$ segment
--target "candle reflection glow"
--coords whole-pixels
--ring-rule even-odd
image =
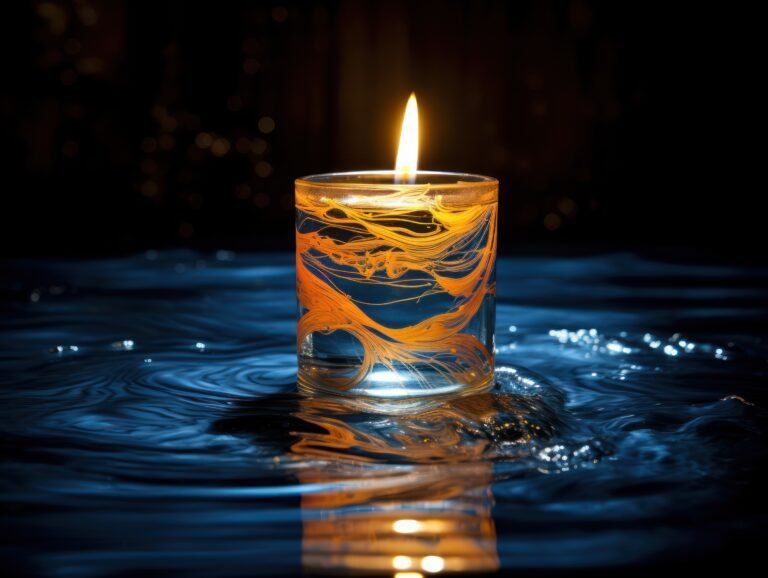
[[[291,446],[291,453],[306,464],[319,464],[298,471],[301,484],[329,489],[302,495],[303,529],[302,562],[306,570],[324,572],[395,571],[395,578],[450,572],[489,572],[498,568],[495,529],[491,516],[493,498],[491,493],[492,463],[481,456],[486,443],[458,445],[456,424],[493,419],[499,412],[498,400],[489,393],[465,399],[414,417],[381,416],[358,421],[359,414],[339,404],[325,400],[303,399],[298,417],[312,426]]]

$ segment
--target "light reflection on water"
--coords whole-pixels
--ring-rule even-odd
[[[503,455],[512,460],[530,457],[531,441],[548,439],[554,432],[558,409],[538,394],[543,384],[512,370],[500,376],[499,385],[493,392],[456,400],[431,410],[411,415],[370,415],[331,399],[276,396],[242,404],[228,417],[215,422],[214,431],[252,438],[255,445],[273,443],[276,430],[291,440],[289,448],[281,457],[282,466],[291,469],[303,487],[315,489],[301,495],[303,569],[326,572],[359,571],[492,572],[499,568],[492,511],[493,459]]]
[[[6,264],[0,287],[4,327],[0,344],[0,436],[4,525],[3,557],[17,574],[97,576],[175,573],[192,576],[296,575],[301,569],[321,573],[370,570],[388,573],[465,570],[475,574],[518,568],[598,567],[651,563],[747,552],[758,536],[763,513],[766,349],[764,342],[768,277],[762,270],[652,262],[628,254],[564,259],[500,259],[498,268],[497,389],[413,416],[369,415],[332,402],[295,396],[295,312],[291,256],[152,254],[143,257],[92,262]]]

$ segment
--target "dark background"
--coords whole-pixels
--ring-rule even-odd
[[[250,250],[291,248],[293,230],[293,178],[314,172],[393,168],[400,119],[409,92],[416,91],[422,118],[421,168],[483,173],[501,181],[501,239],[504,250],[523,250],[530,246],[653,249],[729,258],[762,259],[763,225],[759,186],[744,177],[757,158],[747,153],[751,136],[761,140],[751,112],[749,80],[763,74],[749,63],[760,37],[748,31],[756,16],[723,5],[570,1],[510,2],[495,1],[139,2],[97,0],[12,2],[4,8],[0,152],[3,164],[2,252],[8,255],[88,255],[180,246]]]

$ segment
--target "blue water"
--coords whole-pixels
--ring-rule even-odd
[[[413,416],[368,415],[327,400],[295,396],[295,316],[293,255],[150,253],[136,257],[95,261],[5,262],[0,287],[3,324],[0,340],[1,556],[7,574],[50,576],[274,576],[319,573],[466,570],[481,572],[724,562],[733,565],[757,554],[766,522],[766,403],[768,273],[764,269],[655,261],[627,253],[563,258],[501,258],[498,264],[497,385],[493,392]]]

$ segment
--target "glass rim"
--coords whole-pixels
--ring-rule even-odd
[[[372,171],[359,171],[320,173],[306,176],[295,179],[295,185],[308,187],[333,188],[358,187],[390,189],[394,187],[403,188],[422,188],[426,186],[443,189],[498,185],[498,179],[483,175],[468,173],[441,171],[432,171],[418,170],[415,174],[417,181],[422,177],[426,178],[433,177],[445,179],[449,182],[397,182],[395,170],[374,170]],[[388,177],[390,181],[383,181]]]

